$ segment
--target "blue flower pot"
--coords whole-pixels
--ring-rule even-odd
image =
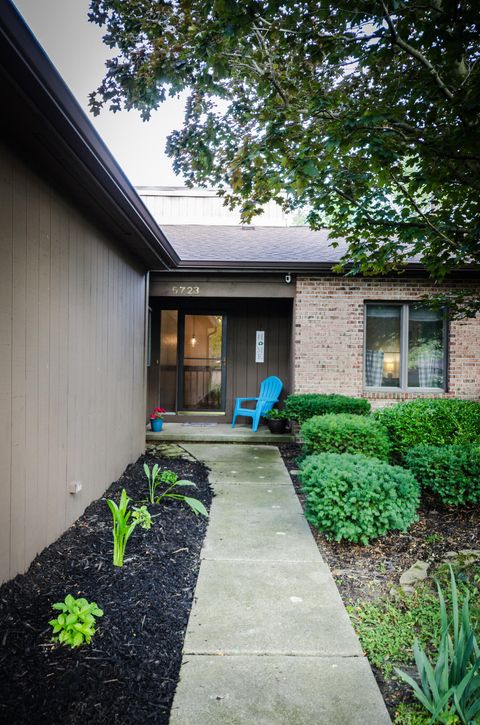
[[[157,418],[154,418],[150,419],[151,424],[151,428],[153,432],[159,432],[162,430],[163,426],[163,419]]]

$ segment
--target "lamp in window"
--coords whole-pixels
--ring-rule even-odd
[[[399,362],[397,353],[390,353],[386,352],[384,355],[384,370],[386,378],[391,379],[398,377],[398,362]]]
[[[192,348],[196,347],[197,341],[195,333],[195,318],[193,315],[192,322],[192,336],[190,342]]]

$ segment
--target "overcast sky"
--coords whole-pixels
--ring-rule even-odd
[[[88,94],[97,87],[103,77],[105,60],[111,51],[102,43],[102,31],[98,26],[88,22],[87,13],[89,4],[88,0],[13,0],[52,62],[56,67],[101,136],[134,185],[165,185],[182,186],[184,181],[173,173],[170,159],[164,153],[166,137],[174,129],[182,125],[184,103],[182,99],[168,99],[147,123],[143,122],[136,111],[113,113],[105,110],[96,118],[88,111]]]

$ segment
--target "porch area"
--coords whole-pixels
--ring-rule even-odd
[[[296,437],[292,434],[272,434],[265,425],[261,425],[256,432],[252,431],[251,425],[236,424],[233,429],[230,424],[225,423],[181,422],[171,422],[167,419],[161,432],[156,433],[147,428],[146,435],[147,444],[176,443],[187,443],[191,442],[206,443],[275,444],[293,442]]]

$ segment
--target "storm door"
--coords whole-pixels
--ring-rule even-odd
[[[224,315],[206,314],[185,314],[181,316],[180,323],[179,338],[181,342],[179,378],[179,412],[223,412],[225,408],[225,363],[226,319]]]

